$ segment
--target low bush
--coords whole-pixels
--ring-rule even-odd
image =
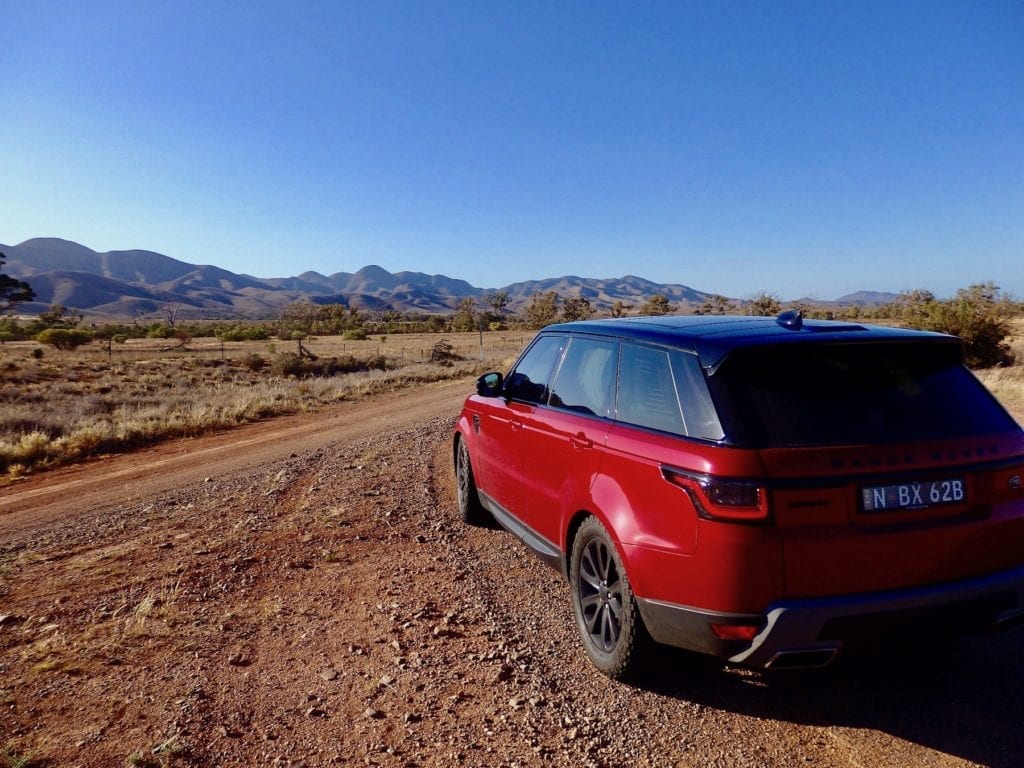
[[[990,282],[958,290],[956,296],[948,300],[937,300],[927,291],[916,291],[903,294],[901,298],[901,320],[910,327],[956,335],[964,340],[966,364],[972,368],[986,368],[1014,363],[1014,355],[1007,341],[1012,333],[1011,322],[1015,309],[1012,301],[1000,292],[998,287]]]
[[[386,370],[388,366],[387,358],[382,355],[375,355],[365,359],[358,359],[351,355],[344,355],[337,357],[314,359],[306,358],[294,353],[283,353],[276,356],[271,364],[271,371],[278,375],[305,378],[326,377],[335,375],[373,370]]]
[[[265,328],[260,326],[233,326],[219,333],[219,338],[224,341],[267,340],[270,336],[269,331]]]
[[[271,364],[271,371],[277,375],[302,377],[309,374],[305,362],[300,355],[293,353],[282,353],[275,356]]]
[[[452,344],[443,339],[441,339],[433,345],[428,361],[447,367],[452,366],[454,362],[463,360],[463,357],[454,352],[454,348]]]
[[[69,328],[49,328],[37,334],[35,338],[38,342],[49,345],[61,350],[72,350],[93,340],[93,335],[84,330]]]
[[[256,372],[264,369],[268,364],[267,360],[258,354],[254,353],[251,353],[240,359],[241,365],[251,371]]]

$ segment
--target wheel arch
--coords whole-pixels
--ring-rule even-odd
[[[587,518],[592,517],[598,520],[608,533],[619,557],[626,569],[628,574],[631,570],[630,562],[615,529],[606,516],[591,509],[581,508],[569,516],[565,529],[565,537],[563,549],[565,553],[562,575],[568,580],[570,575],[570,569],[578,532]]]
[[[467,450],[471,447],[469,441],[469,436],[471,431],[469,427],[469,421],[464,414],[457,421],[453,428],[452,441],[451,445],[453,466],[457,458],[457,454],[460,440],[467,440]]]

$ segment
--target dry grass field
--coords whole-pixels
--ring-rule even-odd
[[[220,342],[214,339],[197,339],[182,347],[163,339],[132,339],[123,345],[94,343],[74,351],[60,351],[31,342],[11,342],[0,346],[0,482],[7,482],[39,469],[71,463],[96,454],[115,452],[173,437],[201,434],[220,428],[426,382],[459,377],[505,366],[530,338],[530,333],[485,333],[482,348],[478,334],[413,334],[354,341],[331,337],[303,341],[303,348],[318,357],[314,365],[353,371],[324,376],[296,375],[298,341]],[[431,362],[432,347],[442,340],[451,345],[452,360]],[[32,355],[36,349],[43,349],[42,358]]]
[[[1010,342],[1016,363],[1010,367],[988,369],[976,372],[979,378],[997,397],[1022,425],[1024,425],[1024,318],[1018,318],[1013,321],[1014,333]]]

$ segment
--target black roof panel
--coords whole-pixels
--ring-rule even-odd
[[[583,332],[615,336],[695,350],[705,367],[713,371],[733,349],[764,345],[802,343],[860,343],[880,341],[927,341],[961,344],[958,338],[944,334],[883,326],[865,325],[839,321],[804,320],[798,329],[781,326],[775,317],[745,316],[696,316],[667,315],[663,316],[634,317],[563,323],[547,326],[543,331]]]

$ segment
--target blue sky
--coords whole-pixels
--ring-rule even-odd
[[[0,2],[0,243],[40,236],[65,237],[98,250],[141,248],[263,277],[356,270],[365,264],[451,275],[485,288],[566,273],[602,278],[632,274],[741,298],[765,289],[785,297],[833,298],[858,289],[891,290],[926,287],[941,295],[985,279],[1024,296],[1024,6],[1017,2],[419,2]]]

